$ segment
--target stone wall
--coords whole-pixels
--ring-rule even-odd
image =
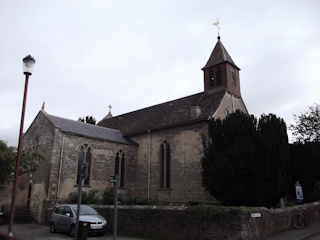
[[[114,175],[115,167],[115,157],[118,151],[122,151],[125,155],[126,160],[125,187],[118,192],[124,192],[129,196],[134,195],[130,192],[134,189],[135,166],[136,158],[135,159],[136,152],[136,146],[116,143],[104,141],[77,136],[65,134],[64,139],[63,153],[61,155],[61,170],[59,186],[59,190],[57,194],[58,199],[65,200],[67,199],[70,192],[78,191],[78,187],[76,183],[77,175],[77,169],[79,149],[83,144],[87,144],[92,149],[92,153],[90,177],[90,184],[82,186],[84,191],[89,191],[92,189],[104,191],[107,187],[112,189],[113,185],[109,180],[109,177]],[[59,179],[59,175],[57,174],[55,179]]]
[[[118,234],[133,236],[142,236],[157,239],[184,240],[219,240],[223,239],[236,240],[255,240],[259,239],[292,229],[292,225],[291,220],[293,215],[297,214],[297,206],[271,210],[264,208],[230,207],[222,207],[214,206],[201,205],[192,207],[175,207],[145,206],[118,206],[118,221],[117,226]],[[307,213],[310,219],[310,224],[320,219],[320,203],[316,202],[304,205],[307,209]],[[113,206],[93,206],[108,220],[108,231],[112,233],[113,225]],[[47,224],[52,211],[52,209],[47,211]],[[252,213],[259,213],[262,217],[253,217]]]
[[[131,137],[131,139],[138,143],[136,172],[135,189],[136,197],[147,198],[152,201],[156,201],[170,203],[209,202],[213,202],[216,200],[207,193],[202,186],[201,181],[201,159],[203,155],[202,144],[202,137],[207,131],[207,124],[204,122],[157,131],[146,133]],[[160,188],[160,146],[165,141],[170,144],[170,188]]]

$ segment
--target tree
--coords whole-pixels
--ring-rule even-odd
[[[260,118],[258,126],[258,130],[262,136],[264,140],[263,144],[264,144],[265,159],[264,159],[266,166],[265,166],[269,173],[266,179],[268,186],[265,190],[266,190],[266,197],[270,203],[277,203],[279,199],[279,196],[283,198],[286,196],[288,188],[290,184],[289,169],[289,148],[286,124],[283,119],[279,118],[272,114],[266,115],[262,114]]]
[[[319,196],[320,194],[319,188],[320,176],[319,174],[320,170],[320,142],[306,142],[304,143],[298,142],[290,145],[289,157],[290,161],[290,168],[289,166],[291,181],[289,194],[294,198],[296,198],[295,193],[295,184],[298,180],[302,186],[303,190],[303,198],[304,202],[311,202],[320,200]]]
[[[0,192],[6,188],[4,187],[12,181],[12,176],[14,171],[15,163],[15,156],[16,156],[14,147],[8,147],[6,142],[0,140],[0,164],[1,168],[0,175]]]
[[[271,114],[267,115],[262,115],[259,121],[252,115],[250,116],[239,111],[227,116],[224,120],[216,119],[209,120],[208,136],[208,140],[204,140],[204,156],[202,159],[202,185],[215,197],[225,205],[265,206],[270,207],[276,205],[279,201],[280,197],[285,195],[289,183],[287,174],[288,170],[287,156],[288,148],[288,140],[286,130],[286,126],[283,120]]]
[[[8,147],[6,142],[0,139],[0,164],[1,168],[0,175],[0,192],[4,190],[6,186],[13,181],[15,165],[16,163],[17,152],[15,147]],[[19,176],[27,172],[34,171],[38,168],[39,164],[38,161],[44,158],[40,154],[34,151],[28,149],[21,152],[21,157],[19,167]]]
[[[310,106],[308,111],[304,113],[302,113],[298,116],[294,114],[294,118],[295,124],[290,124],[289,129],[294,131],[293,133],[294,141],[297,142],[320,142],[320,105],[315,103],[314,106]]]
[[[85,120],[84,118],[79,118],[78,121],[85,122],[89,124],[95,125],[96,124],[96,120],[97,119],[93,118],[93,116],[86,116]]]

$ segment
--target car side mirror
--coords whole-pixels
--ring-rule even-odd
[[[72,215],[70,213],[66,213],[66,216],[69,217]]]

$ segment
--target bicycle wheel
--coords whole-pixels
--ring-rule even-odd
[[[292,223],[295,228],[299,229],[303,228],[304,224],[304,222],[300,215],[296,215],[292,217]]]
[[[307,214],[305,214],[304,217],[304,224],[307,228],[309,225],[309,219]]]

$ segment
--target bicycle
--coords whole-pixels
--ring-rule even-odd
[[[306,213],[306,208],[300,208],[300,207],[296,210],[298,210],[298,214],[293,216],[292,219],[292,223],[295,228],[300,229],[304,227],[305,226],[307,227],[309,224],[309,218],[307,214]]]

